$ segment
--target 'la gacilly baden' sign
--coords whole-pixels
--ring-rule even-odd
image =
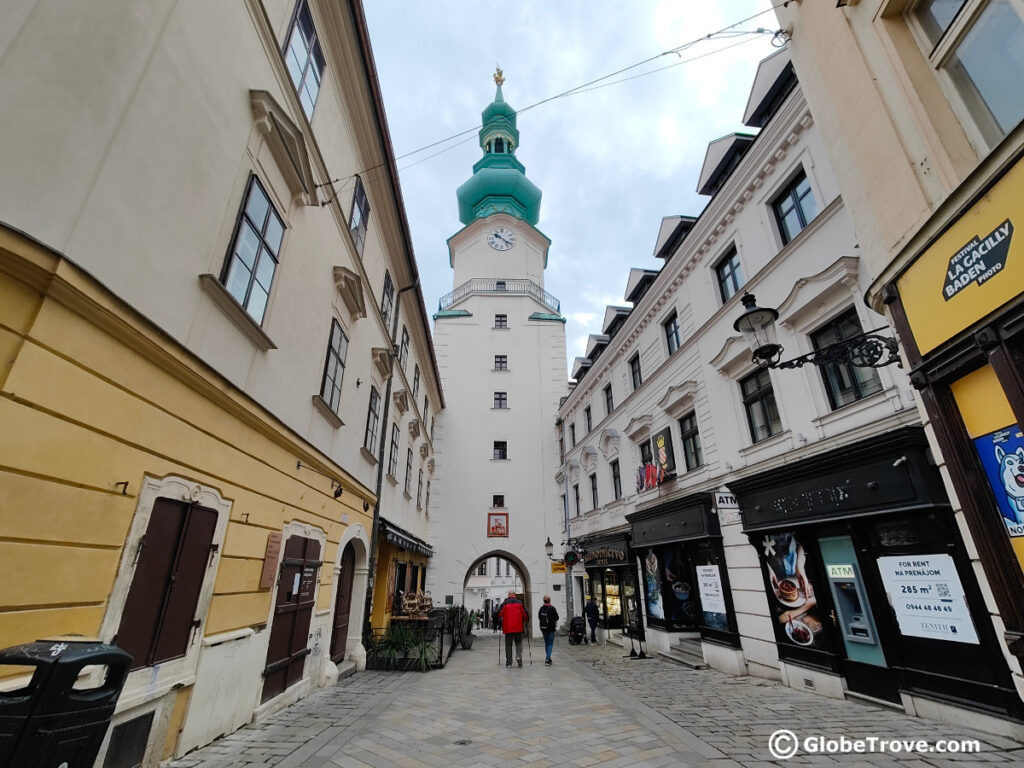
[[[984,237],[976,236],[958,250],[956,254],[949,260],[946,279],[943,288],[943,297],[947,301],[955,296],[973,282],[980,285],[996,275],[1004,268],[1014,228],[1011,219],[1007,219]]]

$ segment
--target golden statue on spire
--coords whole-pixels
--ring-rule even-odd
[[[496,71],[493,77],[496,85],[500,87],[505,81],[502,70],[499,65],[496,64]]]

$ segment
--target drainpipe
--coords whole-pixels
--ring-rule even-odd
[[[369,647],[372,632],[371,619],[377,560],[380,518],[380,504],[384,472],[384,460],[389,430],[389,414],[395,362],[399,352],[397,333],[402,294],[419,286],[418,276],[414,283],[400,289],[396,294],[393,309],[391,336],[392,346],[390,354],[390,367],[388,375],[381,419],[381,431],[375,492],[376,501],[374,505],[369,558],[369,568],[364,613],[363,642],[365,649]]]
[[[560,418],[556,421],[559,432],[562,460],[563,486],[563,511],[566,540],[566,547],[571,546],[571,541],[568,488],[568,465],[566,459],[566,455],[564,435],[564,421]],[[566,608],[569,622],[574,616],[574,587],[572,579],[572,571],[574,567],[567,567],[565,572],[566,590]]]

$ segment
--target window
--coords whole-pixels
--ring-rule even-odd
[[[639,445],[641,461],[642,465],[653,464],[653,454],[650,441],[645,440],[644,442]]]
[[[575,484],[573,487],[575,504],[575,515],[578,516],[581,514],[580,503],[579,485]]]
[[[587,406],[584,410],[585,422],[586,428],[586,432],[589,433],[593,429],[592,422],[592,414],[591,407]]]
[[[508,407],[507,392],[494,392],[493,399],[493,409],[507,409]]]
[[[575,423],[571,423],[570,426],[570,434],[571,446],[575,447],[577,443]]]
[[[330,339],[320,393],[321,398],[329,405],[332,411],[337,411],[340,401],[341,385],[344,371],[347,352],[348,340],[337,320],[333,318]]]
[[[740,385],[752,441],[756,443],[769,437],[781,431],[781,423],[768,370],[758,370],[740,381]]]
[[[420,382],[420,370],[417,364],[414,366],[413,389],[413,400],[417,399]]]
[[[500,329],[508,328],[508,323],[507,314],[495,314],[494,324],[494,328],[502,328]]]
[[[508,370],[508,359],[507,355],[494,355],[494,370],[499,370],[503,371]]]
[[[622,491],[620,469],[619,461],[617,459],[610,462],[610,466],[612,475],[613,491],[613,495],[615,500],[622,498]]]
[[[211,547],[217,521],[216,510],[161,497],[155,501],[147,528],[136,552],[137,564],[123,609],[115,643],[134,657],[132,669],[150,666],[185,655],[198,625],[193,624],[202,586],[211,556]]]
[[[423,423],[425,429],[428,418],[429,412],[429,399],[425,394],[424,400]]]
[[[808,181],[805,173],[802,170],[775,200],[772,205],[783,243],[788,243],[804,228],[812,221],[817,214],[816,204]]]
[[[401,343],[399,353],[399,364],[403,371],[406,369],[408,357],[410,337],[406,326],[403,326],[402,332]]]
[[[297,7],[284,54],[285,61],[304,111],[307,118],[311,118],[316,103],[325,66],[325,61],[306,0],[302,0]]]
[[[1024,50],[1024,7],[1016,0],[921,0],[912,11],[912,16],[926,41],[924,47],[931,65],[944,74],[947,84],[956,94],[987,146],[992,147],[1024,118],[1024,91],[1020,86],[1024,65],[1018,51]]]
[[[349,221],[349,228],[358,254],[362,254],[367,231],[370,208],[361,179],[357,176]]]
[[[611,415],[614,409],[614,405],[612,385],[610,383],[604,387],[604,395],[606,411],[606,415]]]
[[[589,475],[592,503],[592,509],[598,509],[598,493],[597,476],[595,472]]]
[[[416,500],[416,504],[417,508],[421,508],[422,495],[423,491],[424,484],[423,475],[423,470],[421,467],[418,472],[418,482]]]
[[[412,448],[409,448],[407,452],[407,461],[404,480],[404,493],[408,496],[410,492],[411,480],[411,470],[413,458],[413,453]]]
[[[477,575],[486,576],[487,574],[487,562],[486,560],[480,564],[477,571]]]
[[[503,138],[495,138],[494,145],[494,149],[495,153],[504,153],[504,142]]]
[[[386,272],[382,291],[381,310],[381,314],[385,324],[389,328],[388,332],[390,336],[390,320],[394,302],[394,285],[390,276],[389,272]]]
[[[379,403],[380,399],[379,394],[375,387],[371,386],[366,427],[364,439],[364,447],[372,453],[375,446],[379,415]]]
[[[703,462],[698,427],[695,412],[690,412],[681,418],[679,422],[686,470],[689,471],[701,466]]]
[[[424,508],[429,509],[430,491],[431,482],[429,481],[426,482],[425,491]]]
[[[502,508],[505,506],[503,494],[496,494],[492,496],[492,507],[497,508]]]
[[[492,458],[496,460],[505,460],[508,458],[507,445],[507,441],[493,441],[493,453]]]
[[[397,467],[399,447],[400,430],[397,423],[393,423],[391,438],[389,458],[388,474],[393,477],[397,477]]]
[[[256,176],[252,175],[249,179],[222,279],[224,286],[230,294],[258,324],[262,323],[273,279],[278,262],[279,250],[283,237],[284,225]]]
[[[734,247],[728,254],[719,261],[715,267],[722,301],[726,302],[737,293],[745,281],[737,251]]]
[[[509,561],[505,561],[505,576],[507,577],[511,575],[511,568],[510,563]]]
[[[495,290],[501,292],[506,291],[506,281],[502,280],[496,281],[496,286]]]
[[[669,355],[673,354],[680,347],[681,343],[680,333],[677,314],[673,312],[669,318],[663,324],[664,331],[668,346]]]
[[[867,396],[881,391],[882,385],[876,370],[872,368],[855,367],[847,363],[823,365],[819,367],[832,409],[836,409],[857,401]],[[815,349],[822,349],[840,341],[859,336],[863,331],[855,310],[852,308],[813,333],[811,339]]]
[[[640,364],[640,357],[638,352],[629,361],[632,386],[634,390],[640,387],[642,383],[642,374]]]

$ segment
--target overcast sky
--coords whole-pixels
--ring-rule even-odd
[[[758,61],[774,52],[769,33],[711,39],[610,79],[615,80],[675,64],[668,69],[607,87],[557,99],[517,115],[520,143],[516,154],[543,195],[538,228],[552,240],[544,288],[558,298],[566,318],[567,362],[584,353],[588,334],[599,333],[606,305],[622,305],[629,268],[661,266],[652,254],[661,218],[673,214],[698,215],[708,200],[694,192],[708,142],[743,128],[741,121]],[[452,135],[479,126],[481,110],[495,97],[493,74],[497,62],[505,72],[504,99],[517,110],[688,43],[762,11],[769,11],[736,28],[743,31],[778,28],[768,0],[618,0],[525,0],[499,5],[457,0],[364,0],[373,47],[395,152],[399,157]],[[453,288],[445,240],[460,229],[455,193],[481,155],[475,130],[452,149],[424,160],[454,142],[397,161],[428,313],[435,313],[438,299]]]

